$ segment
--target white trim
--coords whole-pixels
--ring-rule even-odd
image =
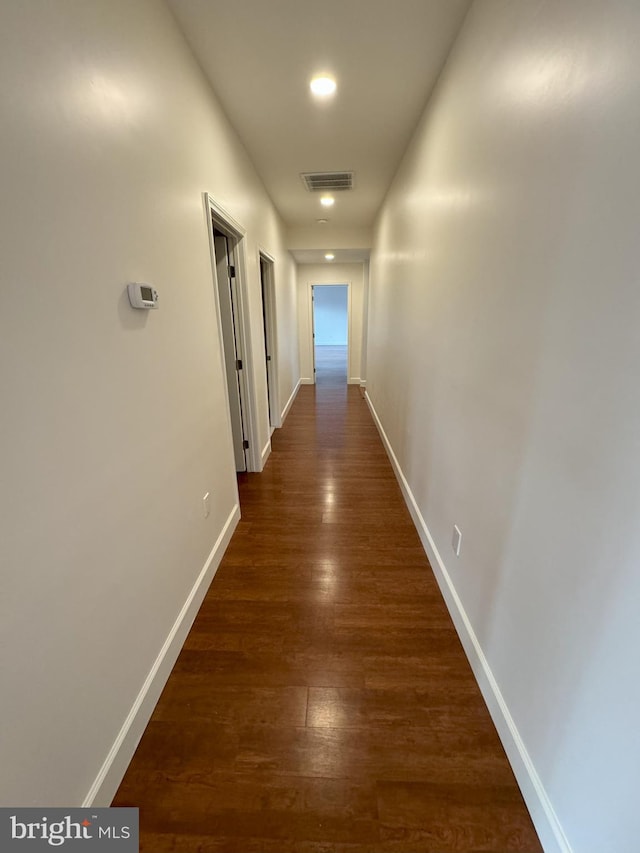
[[[266,304],[263,298],[262,303],[262,309],[269,339],[271,361],[266,365],[268,404],[267,411],[271,413],[272,422],[269,424],[271,431],[282,426],[282,420],[280,416],[279,373],[277,309],[275,278],[275,257],[258,245],[257,260],[262,293],[262,260],[267,264],[267,281],[264,288],[267,296]]]
[[[347,379],[347,384],[360,385],[362,384],[360,377],[351,377]]]
[[[572,849],[525,746],[457,592],[402,470],[369,395],[366,391],[365,397],[420,538],[477,681],[508,757],[542,844],[546,853],[572,853]]]
[[[308,313],[308,326],[309,334],[307,342],[310,355],[310,362],[312,376],[310,382],[305,379],[303,384],[315,384],[315,326],[313,300],[313,283],[308,282],[308,303],[307,307]]]
[[[245,236],[247,230],[208,193],[204,191],[203,196],[206,212],[213,272],[214,284],[217,290],[216,258],[211,225],[211,215],[213,214],[219,229],[226,233],[231,243],[231,251],[236,269],[236,274],[239,320],[239,325],[236,329],[241,345],[241,356],[244,366],[240,374],[240,378],[244,432],[249,442],[249,448],[245,454],[247,471],[258,472],[262,470],[258,448],[259,440],[258,408],[255,383],[252,338],[250,320],[250,302],[248,294]],[[220,346],[224,347],[220,338]],[[224,365],[224,351],[222,351]]]
[[[275,256],[274,256],[260,245],[258,247],[258,254],[262,256],[266,260],[270,263],[275,264]]]
[[[243,369],[238,373],[246,391],[246,395],[243,399],[244,410],[247,421],[246,429],[249,442],[249,448],[247,452],[247,471],[257,472],[261,470],[258,453],[259,439],[260,439],[257,418],[257,408],[253,353],[253,342],[250,324],[250,310],[247,289],[247,270],[244,238],[239,238],[233,247],[233,255],[235,263],[238,298],[240,311],[240,320],[243,354]]]
[[[234,231],[237,237],[241,238],[246,236],[246,229],[221,205],[208,193],[205,191],[204,195],[209,207],[216,217],[224,222],[230,229]]]
[[[210,584],[214,577],[228,544],[240,518],[240,506],[236,503],[158,654],[99,772],[82,804],[82,808],[109,806],[125,773],[152,714]]]
[[[361,352],[360,370],[362,377],[362,386],[366,383],[368,347],[368,325],[369,303],[369,260],[363,261],[363,294],[362,317]]]
[[[306,378],[302,378],[299,380],[299,384],[304,385],[314,385],[315,383],[314,379],[312,378],[304,377]]]
[[[203,195],[205,222],[208,236],[212,271],[212,294],[214,302],[220,359],[223,370],[223,387],[226,403],[226,410],[229,441],[232,463],[235,469],[235,458],[233,429],[228,385],[225,371],[225,354],[220,301],[218,285],[214,235],[212,225],[211,213],[216,205],[206,191]],[[239,501],[239,496],[236,481],[236,501]]]
[[[266,444],[261,453],[261,464],[263,468],[271,452],[271,442],[270,437]]]
[[[302,379],[299,379],[293,391],[282,412],[281,417],[281,423],[283,423],[289,412],[299,390],[301,384],[305,384]]]

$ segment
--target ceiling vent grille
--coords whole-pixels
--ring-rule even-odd
[[[353,181],[354,173],[349,171],[344,171],[340,172],[326,172],[302,173],[301,176],[307,188],[311,192],[335,192],[349,190],[353,189]]]

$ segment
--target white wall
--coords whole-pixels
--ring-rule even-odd
[[[313,291],[314,295],[313,309],[314,317],[314,340],[315,346],[333,345],[344,346],[348,345],[348,285],[341,285],[323,285],[315,286]]]
[[[105,761],[155,662],[159,673],[131,730],[139,734],[177,647],[158,659],[173,626],[178,644],[185,626],[175,623],[190,593],[198,600],[197,579],[210,556],[212,571],[222,549],[215,544],[234,527],[237,495],[214,303],[211,266],[202,192],[209,191],[247,230],[248,293],[255,362],[264,371],[257,245],[275,256],[282,400],[287,400],[298,380],[295,269],[283,245],[281,224],[164,4],[153,0],[59,0],[53,3],[4,3],[0,9],[3,48],[0,57],[1,156],[4,164],[1,207],[0,376],[2,419],[0,515],[0,680],[2,687],[0,798],[2,805],[78,805],[89,796],[106,803],[134,745],[129,736],[102,788],[92,788]],[[132,311],[123,290],[132,279],[151,282],[160,292],[160,310],[148,313]],[[256,376],[256,401],[261,439],[269,440],[264,372]],[[204,519],[201,502],[204,492],[211,492],[211,515]]]
[[[370,249],[373,241],[373,236],[371,228],[349,228],[336,226],[331,223],[327,223],[323,225],[307,226],[292,226],[287,229],[286,240],[288,248],[294,250],[325,249],[327,248],[352,250],[359,249]]]
[[[474,4],[433,99],[418,128],[379,217],[371,270],[368,383],[371,400],[433,541],[432,558],[454,608],[480,678],[487,690],[491,671],[508,714],[499,722],[547,849],[570,845],[574,851],[632,853],[638,846],[640,815],[636,802],[640,748],[638,732],[640,630],[637,609],[640,592],[640,399],[639,392],[640,148],[640,6],[632,0],[575,3],[556,0],[524,3],[490,0]],[[463,530],[462,553],[456,560],[450,545],[454,522]],[[518,737],[531,762],[530,779],[514,749]],[[488,696],[499,718],[497,698]],[[510,741],[508,713],[515,725]]]
[[[282,242],[278,240],[280,250],[275,266],[276,286],[275,291],[275,300],[277,319],[275,334],[277,347],[278,397],[281,419],[284,418],[294,399],[300,382],[300,347],[298,327],[298,290],[296,272],[296,266],[288,252],[284,250]]]
[[[349,284],[351,305],[349,332],[349,349],[348,382],[352,384],[359,384],[361,380],[365,284],[364,267],[363,263],[351,264],[297,264],[299,341],[300,345],[300,371],[303,383],[313,383],[313,353],[311,311],[311,286],[315,284]]]

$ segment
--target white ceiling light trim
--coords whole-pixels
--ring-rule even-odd
[[[337,86],[335,79],[331,76],[325,74],[321,74],[313,77],[310,83],[310,89],[313,95],[318,98],[328,98],[335,94]]]

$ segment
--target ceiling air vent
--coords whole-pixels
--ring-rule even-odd
[[[326,172],[302,173],[301,176],[308,190],[312,192],[335,192],[353,189],[353,172],[346,171],[340,172]]]

